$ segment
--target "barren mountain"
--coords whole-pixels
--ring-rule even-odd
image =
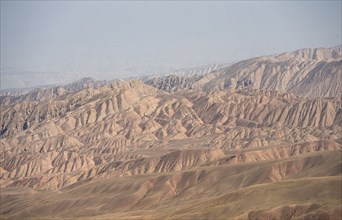
[[[17,89],[19,90],[11,89],[14,91],[2,92],[0,94],[0,105],[7,105],[20,102],[27,101],[35,101],[44,100],[48,99],[55,98],[68,93],[72,93],[80,90],[84,88],[98,88],[108,83],[106,80],[101,81],[90,78],[84,78],[79,80],[72,83],[61,86],[56,86],[45,88],[46,87],[41,87],[34,89]]]
[[[19,101],[3,103],[1,107],[0,156],[0,175],[1,193],[0,218],[20,219],[25,218],[64,218],[119,219],[125,218],[152,219],[336,219],[341,216],[341,187],[342,111],[341,82],[332,76],[331,81],[324,71],[336,68],[335,76],[340,78],[341,53],[331,49],[318,50],[301,50],[267,58],[256,58],[238,63],[227,69],[205,75],[186,78],[163,78],[162,90],[156,88],[157,79],[152,86],[137,80],[113,82],[98,88],[89,87],[44,99],[39,100],[23,98]],[[273,65],[285,66],[289,63],[300,62],[298,71],[291,70],[281,71],[277,69],[258,71],[259,62],[264,62],[267,70]],[[252,77],[245,87],[238,83],[234,89],[228,89],[224,81],[230,77]],[[310,94],[306,97],[295,95],[301,92]],[[314,89],[310,88],[311,83],[317,84]],[[333,96],[328,98],[314,96]]]
[[[183,88],[196,89],[204,89],[208,91],[225,89],[229,88],[233,89],[248,88],[261,89],[292,92],[298,96],[313,97],[333,97],[341,95],[342,87],[340,82],[342,81],[342,50],[340,46],[333,48],[303,49],[278,55],[253,58],[236,63],[232,65],[204,75],[182,76],[177,75],[162,77],[156,77],[147,81],[146,83],[167,91],[176,91]]]

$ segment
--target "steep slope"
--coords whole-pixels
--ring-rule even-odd
[[[341,95],[342,87],[341,83],[342,69],[342,54],[341,49],[331,49],[319,48],[317,49],[305,49],[296,51],[292,53],[286,53],[275,56],[255,58],[240,62],[221,72],[218,77],[205,85],[205,89],[211,89],[215,87],[224,88],[228,87],[237,88],[250,87],[258,89],[262,89],[294,92],[296,95],[310,97],[333,97]]]
[[[203,77],[199,75],[189,75],[191,76],[183,75],[167,75],[169,76],[161,77],[155,77],[151,79],[146,80],[146,84],[151,85],[159,89],[171,92],[177,91],[183,89],[193,89],[193,85],[199,80]]]
[[[25,102],[4,107],[1,113],[1,132],[2,142],[0,166],[3,170],[1,177],[8,187],[28,186],[37,189],[51,189],[62,188],[81,181],[89,181],[117,176],[126,176],[164,172],[176,172],[202,166],[222,165],[226,163],[281,159],[295,155],[319,151],[335,151],[341,148],[337,141],[341,136],[341,98],[306,100],[287,93],[253,90],[201,92],[182,91],[178,93],[165,93],[138,81],[124,81],[115,83],[96,89],[86,89],[72,94],[68,94],[49,101],[35,102]],[[238,153],[239,150],[254,150],[278,145],[277,149],[263,150],[250,153]],[[307,143],[308,147],[302,147],[303,143]]]
[[[207,91],[227,89],[236,89],[249,88],[292,92],[298,96],[313,97],[334,97],[341,96],[342,88],[342,50],[340,46],[335,48],[327,48],[303,49],[278,55],[259,57],[241,61],[230,66],[204,75],[194,76],[176,76],[158,77],[148,81],[146,83],[167,91],[177,91],[184,88],[191,89],[203,89]]]

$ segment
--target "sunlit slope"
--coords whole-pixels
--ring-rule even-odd
[[[284,215],[294,215],[291,217],[318,216],[324,216],[337,217],[341,212],[341,169],[340,150],[331,152],[312,153],[291,158],[267,161],[196,168],[180,172],[172,172],[161,174],[139,175],[130,177],[112,178],[68,187],[58,191],[51,191],[35,192],[27,188],[19,189],[2,189],[1,198],[2,205],[1,212],[2,216],[15,218],[28,217],[32,218],[75,217],[121,218],[138,216],[144,218],[172,218],[176,219],[185,218],[204,218],[208,219],[227,218],[248,218],[253,219],[271,216],[278,218]]]
[[[278,55],[257,57],[241,61],[227,67],[203,75],[187,76],[175,75],[163,77],[156,77],[146,81],[147,83],[163,90],[170,91],[177,91],[184,88],[210,91],[215,90],[248,88],[291,92],[299,96],[312,97],[332,97],[341,96],[342,88],[342,51],[340,46],[333,48],[309,48],[285,53]]]
[[[40,101],[24,101],[1,106],[0,173],[1,197],[0,218],[20,219],[25,218],[94,218],[117,219],[128,218],[163,219],[167,218],[180,219],[198,218],[211,219],[273,219],[312,219],[327,218],[334,219],[341,214],[341,177],[342,119],[341,96],[310,98],[298,96],[290,92],[260,89],[251,87],[212,89],[204,87],[200,90],[184,88],[170,93],[139,81],[117,81],[98,88],[88,88]],[[317,53],[299,54],[314,60],[337,55]],[[280,55],[288,59],[290,55]]]

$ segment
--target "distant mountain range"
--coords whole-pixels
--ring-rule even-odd
[[[42,101],[47,99],[56,98],[62,95],[75,92],[85,88],[98,88],[110,82],[103,80],[97,80],[90,78],[83,78],[79,80],[69,84],[58,86],[49,86],[41,87],[30,89],[14,89],[2,91],[0,95],[0,105],[6,105],[12,103],[16,103],[26,101]]]
[[[179,91],[181,89],[213,90],[232,89],[239,89],[248,88],[291,92],[298,96],[309,97],[333,97],[341,95],[342,87],[342,46],[330,48],[301,49],[293,52],[288,52],[278,55],[257,57],[231,64],[219,65],[214,64],[201,66],[192,68],[185,68],[167,72],[151,75],[132,77],[128,79],[139,79],[143,81],[147,84],[169,92]],[[84,88],[98,88],[106,84],[114,81],[97,80],[90,78],[84,78],[75,82],[62,86],[56,86],[40,87],[32,89],[9,89],[5,90],[0,93],[0,103],[11,103],[25,100],[30,101],[56,97],[68,93],[77,91]]]
[[[234,89],[249,88],[292,92],[298,96],[311,97],[333,97],[341,95],[342,87],[342,50],[340,46],[333,48],[303,49],[278,55],[253,58],[236,63],[232,65],[206,74],[186,75],[172,75],[161,77],[155,77],[146,81],[146,83],[167,91],[175,91],[186,88],[190,89],[211,90]]]

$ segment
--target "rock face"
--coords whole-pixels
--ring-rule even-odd
[[[201,79],[203,77],[196,75],[189,76],[179,75],[168,75],[170,76],[161,77],[157,77],[147,80],[146,79],[146,84],[151,85],[159,89],[167,91],[172,92],[178,91],[182,89],[193,89],[193,87],[197,81]]]
[[[242,61],[216,71],[204,75],[184,76],[177,76],[157,77],[146,82],[146,83],[167,91],[177,91],[184,88],[193,89],[199,88],[207,91],[227,89],[240,89],[247,88],[282,91],[292,92],[298,96],[311,97],[333,97],[341,95],[342,87],[341,83],[342,79],[342,50],[340,46],[335,48],[327,48],[305,49],[273,56],[258,57]]]
[[[137,80],[109,83],[100,87],[90,86],[86,80],[77,85],[65,88],[68,92],[37,101],[24,95],[15,101],[3,102],[1,106],[0,155],[0,168],[1,198],[0,216],[4,218],[72,218],[83,217],[112,219],[129,218],[163,219],[168,218],[182,219],[197,218],[253,219],[274,218],[335,218],[341,214],[340,200],[341,196],[342,98],[339,94],[341,81],[336,81],[340,76],[340,52],[332,49],[307,49],[267,58],[255,58],[235,64],[227,69],[200,76],[172,76],[153,80],[152,86]],[[298,71],[288,70],[286,64],[298,62]],[[309,94],[309,98],[296,95],[302,92]],[[284,68],[284,72],[278,72],[278,66]],[[317,83],[317,87],[309,87],[313,83]],[[259,71],[262,62],[265,66]]]

